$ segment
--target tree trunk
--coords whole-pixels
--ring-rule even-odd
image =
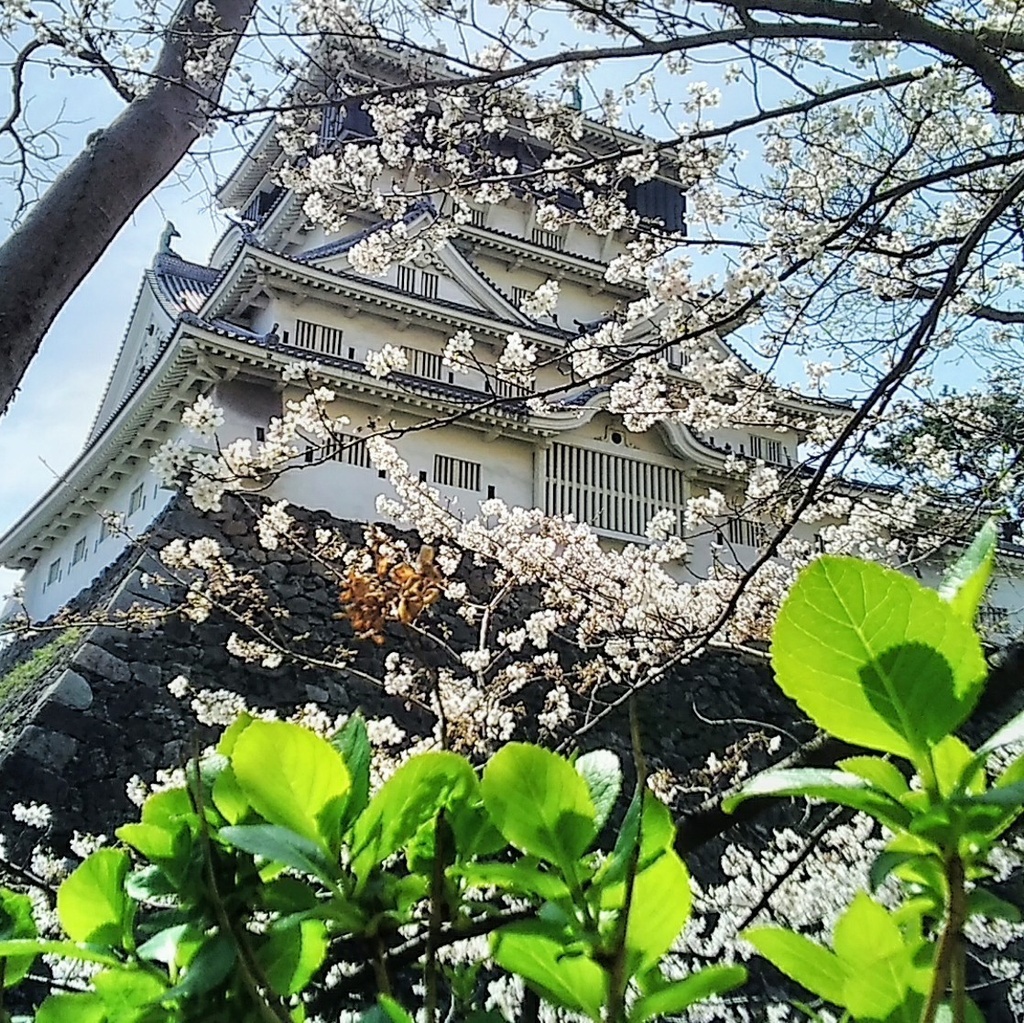
[[[183,158],[209,119],[206,103],[219,99],[225,76],[254,7],[255,0],[215,0],[219,20],[214,27],[196,21],[192,14],[195,0],[184,0],[165,32],[165,41],[153,72],[156,80],[147,92],[132,101],[108,127],[90,135],[86,145],[48,189],[0,250],[0,414],[6,409],[53,320],[134,211]],[[217,82],[203,87],[184,82],[184,63],[191,58],[203,60],[212,41],[226,40],[221,52],[222,70]]]

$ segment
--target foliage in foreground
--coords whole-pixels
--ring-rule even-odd
[[[478,774],[469,761],[447,750],[416,754],[372,794],[371,748],[358,715],[329,742],[298,725],[243,717],[225,732],[216,749],[189,765],[186,785],[150,796],[139,821],[116,832],[126,847],[96,851],[62,884],[56,902],[66,941],[39,940],[26,897],[5,893],[4,985],[20,982],[40,952],[96,964],[89,991],[51,995],[38,1010],[36,1023],[170,1023],[305,1020],[308,1006],[363,1009],[370,1020],[410,1020],[403,1005],[423,1006],[425,1018],[499,1019],[483,1008],[486,980],[502,971],[519,976],[548,1003],[597,1021],[639,1023],[680,1014],[700,1000],[727,992],[745,981],[743,966],[723,964],[680,978],[666,958],[690,914],[690,885],[668,809],[646,789],[642,756],[637,750],[638,786],[610,847],[596,848],[621,791],[622,773],[615,756],[600,750],[569,761],[533,745],[509,743]],[[992,568],[996,530],[988,525],[936,594],[903,574],[855,559],[822,557],[802,574],[779,615],[772,652],[778,683],[825,731],[866,749],[830,770],[771,770],[752,779],[727,805],[762,796],[807,796],[855,808],[879,821],[893,837],[871,871],[875,889],[889,878],[887,906],[859,893],[838,923],[829,949],[781,927],[756,927],[744,935],[761,954],[846,1019],[910,1023],[981,1018],[967,994],[964,927],[971,917],[1019,919],[1019,910],[985,888],[987,857],[1024,806],[1024,754],[987,782],[988,756],[1024,739],[1023,713],[974,751],[953,734],[971,714],[985,684],[986,664],[973,623]]]

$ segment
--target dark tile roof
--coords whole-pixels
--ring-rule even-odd
[[[221,271],[215,268],[187,261],[173,253],[161,252],[155,258],[152,269],[153,276],[163,296],[173,312],[177,313],[198,311],[212,292]]]

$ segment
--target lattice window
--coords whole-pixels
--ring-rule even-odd
[[[326,441],[318,449],[311,444],[307,445],[305,451],[305,463],[311,464],[318,460],[323,461],[332,461],[361,468],[373,468],[365,440],[351,435],[338,434]]]
[[[409,367],[408,372],[415,376],[427,379],[452,382],[454,374],[444,366],[441,354],[423,351],[416,349],[405,349]]]
[[[531,230],[531,239],[533,243],[540,246],[558,251],[563,251],[565,247],[565,239],[559,232],[535,227]]]
[[[521,309],[523,303],[531,294],[530,290],[523,287],[511,286],[511,294],[512,302],[517,308]]]
[[[676,514],[681,527],[685,498],[684,476],[681,470],[633,457],[554,443],[545,453],[545,509],[549,514],[573,516],[601,530],[632,536],[643,536],[648,525],[659,511],[668,510]]]
[[[420,290],[423,295],[430,299],[436,299],[438,294],[439,275],[435,273],[426,271],[421,271],[421,285]]]
[[[398,268],[398,287],[403,290],[409,292],[414,292],[416,289],[416,276],[415,269],[401,264]]]
[[[783,449],[781,441],[767,438],[754,434],[748,434],[749,454],[756,459],[761,459],[769,463],[781,463],[783,459]]]
[[[339,328],[330,327],[325,325],[308,321],[297,320],[295,331],[295,346],[317,353],[337,357],[343,357],[343,331]]]
[[[482,228],[486,227],[487,212],[485,209],[475,208],[471,208],[470,213],[471,223],[473,227]]]
[[[767,527],[762,523],[743,518],[733,518],[726,523],[726,536],[730,544],[756,548],[762,546],[767,540]]]
[[[433,482],[446,486],[461,489],[479,491],[481,467],[479,463],[438,454],[434,456],[433,475]]]
[[[532,393],[530,389],[519,384],[504,379],[499,377],[495,377],[490,380],[490,385],[495,395],[499,397],[510,397],[514,398],[525,397]]]
[[[132,490],[129,496],[128,511],[129,516],[142,509],[145,505],[145,489],[144,484],[139,484],[136,488]]]
[[[86,538],[82,536],[76,543],[73,549],[72,558],[72,565],[75,565],[84,560],[86,556]]]

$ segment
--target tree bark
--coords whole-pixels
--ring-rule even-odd
[[[193,18],[194,0],[184,0],[166,29],[164,43],[153,71],[154,83],[147,92],[132,101],[109,126],[90,135],[86,145],[48,189],[0,249],[0,414],[7,408],[53,320],[134,211],[183,158],[209,120],[205,104],[219,100],[224,78],[252,12],[256,0],[214,0],[219,19],[212,27]],[[185,61],[207,57],[213,45],[218,48],[222,70],[216,82],[203,86],[184,81]]]

